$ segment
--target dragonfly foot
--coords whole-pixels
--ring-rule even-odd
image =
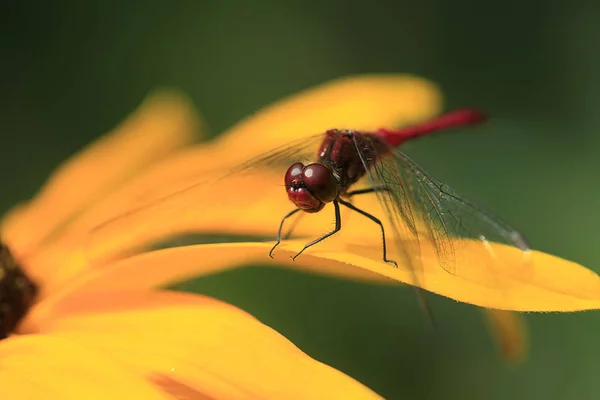
[[[280,243],[276,243],[278,244],[275,244],[269,252],[269,254],[268,254],[271,259],[274,259],[273,253],[275,249],[278,245]]]
[[[398,265],[396,261],[388,259],[384,259],[385,262],[392,264],[394,268],[398,268]]]

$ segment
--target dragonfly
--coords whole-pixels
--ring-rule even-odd
[[[437,180],[397,147],[408,141],[435,132],[457,127],[480,124],[486,119],[482,113],[473,109],[458,109],[420,124],[398,129],[380,129],[375,132],[364,132],[347,129],[331,129],[326,132],[318,149],[315,161],[306,165],[301,162],[294,162],[287,170],[284,176],[285,187],[289,200],[297,207],[282,217],[277,236],[277,240],[269,254],[272,258],[275,248],[280,244],[285,221],[299,212],[312,213],[320,212],[329,202],[334,205],[335,229],[306,244],[292,259],[296,259],[304,251],[330,237],[341,230],[341,205],[368,218],[380,227],[382,236],[382,260],[397,267],[397,262],[387,258],[386,234],[383,223],[372,214],[353,205],[350,201],[355,195],[376,194],[396,229],[403,228],[404,237],[418,238],[417,225],[419,221],[424,223],[429,240],[433,242],[442,268],[455,275],[457,266],[455,240],[459,238],[474,238],[485,244],[490,240],[502,242],[516,247],[525,252],[530,249],[523,235],[504,221],[459,194],[447,185]],[[370,184],[367,188],[352,190],[354,184],[366,175]],[[404,249],[404,253],[409,257],[410,249]],[[256,159],[246,165],[258,163]],[[277,157],[270,154],[267,159]]]
[[[459,274],[460,246],[456,245],[462,239],[474,239],[489,250],[489,241],[504,243],[514,247],[526,254],[530,248],[524,236],[514,228],[482,207],[467,199],[447,185],[436,179],[397,147],[406,142],[432,133],[463,126],[478,125],[486,120],[485,115],[477,110],[465,108],[452,111],[420,124],[396,129],[380,129],[374,132],[366,132],[349,129],[332,129],[325,132],[314,161],[307,164],[297,161],[291,164],[284,175],[284,183],[288,198],[296,207],[282,217],[275,242],[269,253],[271,259],[277,246],[281,243],[284,224],[289,218],[300,212],[311,214],[321,212],[329,202],[334,205],[335,227],[331,231],[307,243],[292,257],[293,261],[306,250],[339,232],[342,226],[340,207],[345,207],[367,218],[380,227],[382,241],[382,261],[398,268],[398,263],[388,257],[385,227],[381,220],[369,212],[354,205],[351,201],[357,195],[375,194],[381,203],[389,221],[400,237],[412,239],[399,241],[403,261],[414,269],[414,264],[419,262],[419,240],[433,243],[441,268],[454,275]],[[369,185],[361,189],[353,189],[354,185],[366,175]],[[425,227],[425,239],[418,227],[419,223]],[[266,159],[278,157],[269,154]],[[412,278],[419,280],[415,273]]]

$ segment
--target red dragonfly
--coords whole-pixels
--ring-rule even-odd
[[[396,129],[380,129],[374,133],[343,129],[333,129],[309,139],[303,139],[302,144],[285,147],[244,164],[242,169],[263,163],[269,163],[301,153],[303,149],[312,148],[315,141],[320,141],[315,161],[310,163],[294,162],[283,176],[288,199],[297,207],[282,217],[277,236],[277,240],[269,253],[272,259],[275,248],[281,243],[284,224],[287,219],[300,212],[319,213],[329,202],[334,205],[335,225],[333,230],[307,243],[292,259],[295,259],[307,249],[340,231],[342,226],[340,206],[344,206],[368,218],[380,227],[382,238],[382,260],[397,268],[397,262],[388,258],[385,228],[380,219],[351,203],[352,197],[371,193],[378,196],[389,221],[400,237],[408,240],[398,240],[401,256],[406,265],[411,266],[414,279],[419,282],[414,269],[419,261],[419,241],[429,241],[435,248],[440,266],[451,274],[460,274],[458,263],[462,251],[456,239],[475,239],[488,248],[489,242],[498,242],[515,247],[524,252],[528,251],[529,247],[523,235],[506,223],[486,210],[463,197],[447,185],[439,182],[396,147],[410,140],[438,131],[455,127],[479,124],[485,120],[484,114],[472,109],[459,109],[417,125]],[[353,186],[366,175],[369,183],[368,187],[353,190]],[[418,223],[425,225],[425,232],[419,232]]]
[[[397,266],[396,261],[387,258],[387,250],[384,226],[380,219],[352,204],[349,200],[354,196],[371,193],[377,194],[393,227],[401,232],[404,238],[413,238],[417,244],[420,234],[417,228],[418,222],[423,222],[426,227],[427,238],[434,244],[442,268],[453,274],[457,273],[455,240],[461,238],[480,240],[483,245],[491,241],[512,245],[525,252],[529,247],[523,235],[506,223],[479,206],[461,196],[447,185],[438,181],[396,147],[410,140],[438,131],[455,127],[479,124],[485,120],[484,114],[472,109],[459,109],[417,125],[398,129],[380,129],[374,133],[335,129],[327,131],[324,138],[320,135],[302,141],[302,145],[287,146],[243,164],[241,170],[264,163],[273,163],[281,159],[291,158],[293,154],[301,154],[303,149],[312,147],[313,140],[321,141],[316,156],[316,161],[306,165],[301,162],[295,162],[287,169],[284,180],[288,198],[296,207],[283,217],[277,235],[277,241],[269,253],[273,258],[273,251],[280,244],[284,221],[299,212],[314,213],[321,211],[327,203],[333,203],[335,216],[335,228],[330,232],[308,243],[292,259],[296,258],[308,248],[337,233],[341,228],[340,204],[368,218],[381,227],[383,261]],[[370,184],[367,188],[352,190],[352,186],[366,175]],[[405,248],[402,255],[410,266],[415,258],[410,249]]]

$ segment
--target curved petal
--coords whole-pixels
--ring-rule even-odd
[[[211,175],[206,176],[207,182],[200,183],[122,214],[95,227],[90,223],[81,226],[68,237],[63,238],[65,249],[82,246],[86,259],[93,264],[101,263],[133,250],[179,235],[217,233],[254,235],[274,238],[282,217],[294,208],[281,184],[283,173],[269,168],[256,168],[241,174],[232,174],[223,179],[213,179]],[[294,234],[301,236],[317,236],[330,229],[334,217],[332,207],[328,206],[321,212],[305,216],[294,228]],[[344,232],[352,231],[357,235],[377,229],[372,222],[343,207]],[[376,215],[385,215],[375,195],[358,197],[353,201],[355,205]],[[57,266],[70,263],[42,251],[32,262],[43,264],[50,270],[56,270],[56,265],[50,261],[57,259]],[[57,254],[68,254],[62,251]]]
[[[327,82],[283,99],[253,114],[217,137],[214,141],[193,147],[171,158],[140,178],[130,189],[135,192],[170,185],[173,181],[184,182],[198,181],[206,171],[222,170],[245,161],[257,155],[287,143],[320,133],[332,128],[352,128],[372,131],[382,127],[399,126],[415,123],[436,115],[441,109],[441,94],[433,83],[417,76],[398,74],[379,74],[351,76]]]
[[[252,156],[288,142],[325,131],[332,128],[346,128],[362,130],[374,130],[383,126],[411,124],[426,119],[441,111],[441,94],[433,83],[418,76],[397,74],[375,74],[351,76],[331,81],[277,102],[240,122],[218,138],[217,145],[223,150],[224,156],[230,156],[229,161],[241,162]]]
[[[173,398],[149,383],[129,368],[111,358],[68,340],[46,335],[27,335],[25,336],[15,336],[0,342],[0,386],[3,398],[14,400],[24,399],[53,399],[70,400],[93,399],[102,400],[129,399],[168,400]]]
[[[3,240],[7,242],[15,254],[20,258],[30,254],[51,235],[68,223],[85,208],[98,201],[100,197],[120,186],[144,168],[195,140],[201,123],[188,99],[178,93],[167,91],[160,91],[148,97],[137,111],[106,136],[102,137],[59,167],[33,200],[12,210],[3,220],[1,230]]]
[[[291,205],[281,186],[274,183],[280,180],[279,174],[261,172],[256,175],[233,176],[229,179],[209,185],[201,185],[190,191],[122,216],[89,232],[84,229],[62,238],[51,246],[28,260],[29,267],[39,274],[32,277],[42,283],[43,292],[53,293],[62,285],[72,286],[71,278],[84,271],[99,269],[105,269],[105,264],[128,254],[132,251],[178,234],[193,233],[215,233],[244,234],[275,237],[277,228],[283,215],[290,211]],[[295,226],[294,233],[309,237],[320,235],[331,228],[333,218],[332,209],[306,216]],[[357,237],[372,232],[374,237],[378,237],[377,226],[367,219],[345,208],[342,212],[344,227],[339,236]],[[366,210],[375,210],[380,205],[374,197],[363,196],[355,201],[356,205]]]
[[[432,83],[421,78],[407,75],[390,74],[357,76],[332,81],[284,99],[254,114],[219,136],[213,142],[195,146],[168,159],[140,177],[120,193],[105,201],[103,205],[89,212],[84,221],[80,221],[83,228],[88,228],[114,216],[115,204],[123,211],[135,208],[142,200],[146,202],[206,179],[206,171],[223,171],[259,154],[296,140],[322,132],[333,127],[348,127],[359,129],[374,130],[381,127],[413,123],[437,114],[441,107],[440,93]]]
[[[106,265],[92,276],[72,283],[65,293],[83,290],[100,290],[104,287],[148,287],[172,283],[245,263],[260,262],[267,265],[280,265],[355,279],[385,282],[394,281],[414,285],[413,273],[408,266],[400,264],[398,269],[381,262],[381,243],[363,237],[358,240],[343,238],[333,238],[308,250],[294,261],[289,259],[304,246],[305,241],[288,241],[277,248],[274,261],[267,256],[273,244],[267,243],[235,243],[191,246],[162,250],[131,258],[112,265]],[[491,271],[482,268],[480,246],[474,245],[469,258],[462,261],[460,276],[448,273],[440,267],[435,250],[426,246],[421,247],[422,263],[418,285],[429,291],[463,302],[490,309],[522,311],[546,311],[568,312],[600,308],[600,279],[598,275],[580,265],[542,252],[532,251],[528,263],[523,265],[521,253],[507,246],[491,244],[494,251],[503,262],[499,268]],[[468,246],[472,244],[466,241],[461,245]]]
[[[267,255],[271,245],[254,243],[231,243],[224,244],[188,246],[178,247],[144,253],[88,270],[65,285],[41,292],[40,302],[36,307],[41,310],[54,307],[54,303],[62,301],[75,293],[88,293],[112,291],[141,290],[162,287],[194,278],[205,276],[246,265],[257,264],[279,266],[286,260],[285,256],[277,257],[278,262],[274,262]],[[357,268],[336,262],[330,263],[325,262],[317,264],[298,262],[284,262],[285,267],[296,268],[305,272],[328,275],[346,279],[384,284],[402,284],[400,282],[362,268]]]
[[[76,222],[69,232],[49,246],[28,258],[27,267],[33,278],[40,283],[44,291],[51,292],[79,273],[91,267],[97,268],[108,260],[120,257],[132,250],[138,249],[174,235],[188,233],[221,233],[244,234],[274,237],[281,218],[292,208],[283,188],[277,183],[281,180],[281,174],[260,170],[255,174],[239,176],[234,175],[225,180],[207,184],[202,184],[164,200],[122,215],[95,228],[92,222],[83,223],[84,218]],[[331,210],[305,217],[295,228],[295,233],[301,235],[317,235],[330,228],[332,219]],[[370,221],[344,210],[343,215],[345,226],[344,232],[369,232],[373,227]],[[364,196],[356,201],[356,205],[370,211],[379,206],[376,200]]]
[[[232,194],[226,203],[223,196],[211,197],[211,201],[202,203],[204,187],[200,187],[200,193],[192,190],[170,202],[159,204],[157,209],[146,209],[139,213],[128,214],[115,225],[109,224],[108,232],[101,228],[95,239],[88,238],[89,232],[101,223],[135,208],[204,178],[207,169],[218,169],[217,165],[231,165],[259,152],[285,142],[335,126],[343,125],[374,130],[381,126],[414,122],[428,117],[438,112],[440,107],[440,96],[433,84],[420,78],[406,75],[368,75],[340,79],[306,91],[277,103],[254,115],[233,128],[212,144],[203,144],[166,160],[80,217],[52,248],[34,255],[26,261],[42,280],[51,276],[46,271],[57,271],[57,266],[76,265],[73,271],[83,268],[80,255],[74,260],[62,258],[74,252],[64,251],[93,243],[91,251],[83,249],[85,258],[108,258],[136,246],[142,242],[180,231],[204,231],[216,228],[196,219],[193,213],[204,213],[214,204],[219,208],[210,214],[218,217],[219,213],[230,214],[231,209],[225,210],[225,205],[239,209],[237,205],[270,198],[285,199],[280,204],[282,210],[290,207],[280,189],[280,174],[266,180],[262,176],[246,181],[244,196],[239,196],[235,182],[228,184]],[[255,225],[257,229],[249,228],[254,233],[261,231],[261,225]],[[276,216],[266,202],[269,216]],[[63,281],[62,277],[52,276],[53,281]],[[136,237],[136,231],[150,237]],[[240,143],[234,151],[231,143]],[[119,230],[130,223],[134,223],[125,230]],[[257,180],[259,185],[247,184]],[[94,248],[99,242],[101,249]],[[273,186],[274,179],[279,183]]]
[[[85,254],[92,262],[97,263],[133,249],[144,247],[157,241],[171,238],[172,236],[191,233],[199,234],[216,232],[234,234],[243,234],[275,237],[277,228],[283,216],[294,208],[281,184],[282,173],[261,170],[254,173],[239,175],[230,175],[226,179],[199,185],[120,216],[95,228],[83,229],[79,235],[73,235],[73,242],[84,240]],[[333,218],[331,206],[322,212],[305,217],[295,228],[294,233],[300,235],[318,235],[330,228]],[[365,223],[350,215],[347,209],[342,217],[355,219],[360,223]],[[40,258],[49,259],[46,255],[40,254]]]
[[[337,398],[372,399],[380,397],[359,383],[338,371],[309,357],[286,339],[248,314],[232,306],[207,297],[173,292],[142,291],[138,292],[111,292],[91,294],[80,293],[65,299],[44,312],[34,309],[21,329],[43,332],[94,348],[106,354],[110,354],[157,384],[166,386],[172,390],[200,393],[210,399],[278,399]]]

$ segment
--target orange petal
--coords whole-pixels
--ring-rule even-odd
[[[505,360],[511,363],[518,363],[524,360],[528,348],[526,327],[521,315],[517,313],[508,311],[487,309],[489,310],[484,310],[490,331],[492,335],[498,343],[500,352]]]
[[[193,233],[215,233],[246,234],[274,237],[282,216],[294,208],[289,200],[281,183],[283,174],[278,171],[274,173],[261,170],[253,172],[232,175],[221,181],[196,186],[155,202],[148,206],[126,213],[95,228],[81,229],[77,235],[73,235],[73,243],[84,241],[85,253],[91,263],[99,263],[122,253],[182,234]],[[300,224],[295,228],[294,233],[300,235],[317,235],[329,229],[333,220],[332,208],[304,217]],[[40,254],[40,258],[46,261],[50,258],[45,254]],[[344,216],[349,215],[348,210],[344,210]]]
[[[279,173],[265,172],[261,170],[254,174],[234,175],[223,181],[198,186],[165,200],[124,215],[94,229],[92,222],[84,223],[85,217],[77,221],[66,235],[27,260],[27,267],[34,279],[40,282],[44,291],[52,292],[65,283],[71,286],[70,279],[88,268],[99,268],[108,261],[122,256],[131,250],[142,248],[155,242],[185,233],[216,233],[245,234],[274,237],[282,216],[291,210],[292,206],[279,182],[281,178]],[[331,228],[333,217],[330,207],[320,213],[304,216],[293,232],[298,235],[312,236],[319,235]],[[361,234],[372,231],[378,237],[377,228],[371,221],[344,208],[341,213],[344,223],[343,234]],[[356,200],[355,204],[367,210],[374,210],[378,205],[377,200],[364,197]]]
[[[174,193],[165,197],[156,199],[156,192],[145,197],[153,199],[150,204],[142,205],[96,226],[92,223],[100,218],[94,218],[79,225],[66,240],[65,248],[75,248],[82,242],[86,258],[93,264],[112,259],[130,251],[179,235],[215,233],[240,234],[274,237],[283,216],[295,207],[288,199],[282,184],[284,171],[270,167],[247,169],[242,173],[233,173],[224,178],[209,174],[203,176],[206,181],[178,191],[173,187]],[[294,228],[294,235],[307,236],[319,235],[331,228],[334,217],[333,209],[330,205],[321,212],[309,215],[301,214],[302,219]],[[357,234],[377,228],[371,221],[343,207],[344,231],[352,230]],[[380,217],[385,215],[376,196],[358,196],[354,201],[355,205]],[[50,270],[56,270],[55,265],[48,262],[56,257],[41,252],[36,262],[44,265]],[[56,265],[69,264],[59,258]]]
[[[184,97],[174,92],[162,91],[147,98],[138,110],[109,134],[101,138],[58,168],[36,197],[27,206],[19,206],[5,217],[1,230],[3,240],[7,242],[19,258],[36,250],[39,245],[58,229],[62,227],[84,208],[95,202],[106,193],[110,192],[144,168],[194,140],[200,123],[190,102]]]
[[[353,279],[380,281],[394,281],[414,285],[413,273],[408,266],[400,264],[398,269],[381,262],[381,244],[376,240],[364,237],[355,241],[350,237],[331,238],[311,248],[293,262],[289,258],[302,248],[306,241],[288,241],[277,247],[275,261],[267,257],[273,243],[235,243],[192,246],[163,250],[132,258],[112,265],[106,265],[93,276],[70,284],[69,291],[100,290],[104,287],[150,287],[184,280],[192,276],[215,272],[236,265],[259,262],[268,265],[281,265]],[[532,251],[527,265],[520,262],[522,254],[513,248],[497,244],[490,244],[502,263],[501,267],[492,271],[482,268],[482,249],[478,244],[469,250],[470,242],[465,241],[469,258],[463,260],[460,267],[461,275],[453,275],[440,268],[435,250],[425,245],[421,247],[422,265],[418,285],[429,291],[463,302],[486,308],[521,311],[551,311],[566,312],[600,308],[600,279],[598,275],[580,265],[542,252]]]
[[[61,338],[45,335],[27,335],[25,336],[15,336],[0,342],[0,386],[3,398],[12,400],[27,399],[52,399],[71,400],[90,399],[101,400],[130,399],[165,400],[174,398],[150,384],[129,368],[102,353],[92,351],[86,347]]]
[[[100,223],[112,215],[101,208],[114,210],[117,203],[123,211],[136,207],[141,199],[148,201],[204,179],[207,171],[223,171],[254,156],[301,138],[321,133],[333,127],[345,127],[357,129],[374,130],[383,126],[392,126],[408,124],[423,120],[438,113],[441,107],[440,93],[431,82],[414,76],[394,74],[349,77],[332,81],[284,99],[254,114],[219,136],[212,142],[193,147],[170,158],[139,178],[118,195],[88,215],[87,227]]]
[[[222,155],[231,161],[240,162],[254,155],[296,139],[320,133],[332,128],[345,128],[363,130],[373,130],[386,126],[397,126],[418,122],[441,112],[441,94],[433,83],[417,76],[396,74],[380,74],[378,75],[360,75],[334,80],[299,93],[289,98],[282,100],[242,121],[218,138],[217,145],[224,150]]]
[[[323,132],[332,128],[348,128],[372,131],[381,127],[400,126],[421,121],[439,113],[441,109],[441,94],[434,84],[420,77],[400,74],[380,74],[376,75],[360,75],[334,80],[283,99],[250,116],[219,136],[214,141],[190,149],[169,159],[136,182],[137,190],[159,187],[170,184],[174,181],[187,182],[202,179],[198,176],[208,170],[221,170],[243,162],[259,154],[290,142]]]
[[[78,292],[87,293],[110,291],[140,290],[161,287],[203,276],[214,274],[245,265],[256,264],[265,264],[279,267],[286,259],[282,256],[277,257],[278,263],[267,257],[268,251],[264,244],[240,243],[238,244],[225,244],[178,247],[144,253],[95,268],[91,268],[67,284],[42,292],[40,299],[42,300],[36,307],[43,309],[53,307],[55,303]],[[287,262],[285,266],[316,274],[322,274],[341,278],[385,284],[399,284],[400,282],[361,268],[354,268],[337,262],[313,264],[300,262]]]
[[[274,237],[281,218],[293,208],[280,183],[282,173],[259,169],[240,175],[234,174],[224,180],[196,186],[168,198],[125,214],[94,228],[96,209],[76,221],[65,235],[46,248],[32,256],[26,262],[27,268],[33,278],[41,283],[44,291],[52,291],[69,281],[72,277],[88,268],[97,268],[108,260],[120,257],[132,250],[142,248],[155,242],[185,233],[216,233],[245,234]],[[314,236],[330,229],[334,217],[330,207],[320,213],[304,216],[293,232],[298,235]],[[361,234],[377,228],[372,222],[344,208],[341,213],[344,220],[344,233],[355,232]],[[364,196],[356,200],[355,205],[376,213],[377,201],[375,196]]]
[[[245,205],[253,201],[250,197],[265,199],[272,193],[280,201],[281,211],[290,207],[281,188],[281,170],[269,180],[259,176],[238,187],[235,182],[229,183],[228,190],[203,203],[202,195],[206,188],[200,188],[200,193],[188,190],[181,198],[159,205],[158,209],[146,210],[122,220],[89,239],[89,231],[99,224],[138,206],[205,178],[202,172],[224,164],[228,166],[260,151],[297,138],[325,130],[333,126],[348,126],[368,129],[409,123],[424,119],[438,112],[440,107],[440,95],[432,84],[420,78],[406,75],[372,75],[340,79],[306,91],[277,103],[256,114],[223,135],[212,145],[205,144],[170,158],[80,217],[61,241],[46,252],[40,252],[26,262],[40,276],[49,276],[48,271],[56,271],[60,265],[65,277],[82,268],[81,259],[73,260],[62,258],[71,254],[69,250],[92,241],[91,258],[107,258],[164,235],[187,231],[202,232],[216,227],[197,218],[197,214],[212,215],[216,221],[221,213],[231,215],[231,210],[223,206],[231,206],[240,211],[239,204]],[[268,215],[275,217],[273,210],[266,201],[264,207],[256,209],[259,214],[266,210]],[[234,151],[229,144],[245,143]],[[76,265],[66,272],[64,265]],[[54,281],[62,281],[63,277],[53,276]],[[225,218],[220,225],[224,225],[232,218]],[[259,226],[251,231],[258,232],[263,227]],[[220,207],[212,212],[212,206]]]
[[[44,291],[53,292],[63,285],[71,286],[70,278],[89,268],[94,269],[102,268],[107,261],[124,256],[131,250],[142,248],[155,242],[185,233],[216,233],[245,234],[274,237],[282,216],[291,210],[291,205],[281,185],[277,184],[281,179],[280,173],[259,172],[255,174],[234,175],[229,179],[208,185],[200,185],[171,198],[122,216],[94,229],[77,224],[79,228],[28,260],[28,269],[36,272],[33,278],[41,282]],[[295,234],[309,237],[319,235],[331,228],[334,217],[330,208],[320,213],[305,216],[295,228]],[[343,235],[362,235],[367,231],[378,237],[377,226],[365,218],[344,208],[341,213],[344,223]],[[379,205],[373,195],[373,200],[365,197],[356,200],[355,204],[367,210],[372,210]]]
[[[154,382],[180,393],[198,393],[213,399],[285,399],[334,398],[369,399],[381,398],[370,390],[342,373],[309,357],[286,339],[248,314],[232,306],[207,297],[173,292],[143,291],[139,292],[111,292],[91,294],[80,293],[56,304],[52,309],[41,312],[34,309],[24,326],[25,330],[40,331],[94,348],[113,357]]]

